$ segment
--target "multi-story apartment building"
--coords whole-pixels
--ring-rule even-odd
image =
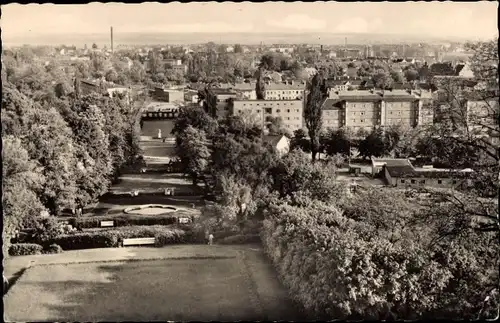
[[[230,110],[231,101],[237,99],[238,95],[236,92],[229,89],[211,88],[208,95],[212,95],[216,98],[210,98],[208,99],[216,101],[216,116],[220,118],[227,116]]]
[[[432,107],[429,106],[430,95],[424,92],[406,91],[387,91],[383,92],[369,91],[342,91],[336,92],[332,91],[329,98],[323,105],[323,125],[325,129],[328,128],[337,129],[341,127],[347,127],[357,130],[361,128],[369,130],[376,126],[384,127],[399,124],[404,126],[413,127],[419,125],[432,124]]]
[[[283,121],[284,126],[291,131],[294,131],[303,127],[303,100],[234,100],[232,104],[232,109],[231,114],[237,115],[249,110],[261,124],[263,127],[269,121],[270,117],[280,117]]]
[[[282,83],[280,84],[270,83],[266,84],[266,90],[265,95],[266,100],[302,100],[304,96],[305,87],[306,87],[304,82],[295,83],[290,81],[287,85]]]
[[[288,81],[290,82],[275,83],[267,82],[265,85],[265,100],[303,100],[304,96],[304,92],[306,88],[305,82],[300,82]],[[230,90],[240,93],[241,97],[242,98],[250,100],[256,100],[257,98],[255,89],[256,87],[255,83],[241,83],[233,86]]]

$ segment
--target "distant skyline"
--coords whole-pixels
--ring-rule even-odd
[[[453,38],[489,39],[498,36],[497,21],[498,2],[479,1],[481,2],[365,2],[351,3],[329,2],[293,3],[276,2],[256,3],[170,3],[166,4],[154,3],[131,4],[111,3],[107,4],[97,3],[78,5],[31,4],[27,5],[11,4],[2,6],[1,28],[4,41],[11,41],[18,37],[32,37],[39,35],[109,33],[109,27],[113,26],[117,33],[141,32],[146,33],[226,33],[230,32],[255,33],[334,33],[405,34],[444,38],[448,37]]]

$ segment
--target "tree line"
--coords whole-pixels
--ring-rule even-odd
[[[14,84],[4,77],[3,81],[2,110],[2,152],[4,179],[2,186],[3,193],[4,245],[8,243],[16,230],[35,226],[41,215],[58,216],[63,210],[82,208],[90,204],[107,191],[111,183],[118,178],[123,167],[133,162],[140,152],[138,143],[140,134],[139,122],[140,112],[129,105],[125,99],[119,97],[111,98],[98,94],[80,97],[78,89],[73,89],[71,93],[45,100],[34,94],[37,84],[20,82]],[[44,91],[49,92],[58,86],[50,83]]]

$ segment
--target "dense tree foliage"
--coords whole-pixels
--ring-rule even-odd
[[[457,233],[443,232],[437,222],[431,222],[430,217],[434,210],[419,207],[402,192],[387,189],[383,191],[373,190],[360,192],[352,198],[344,198],[344,203],[337,203],[345,212],[340,211],[339,207],[318,202],[308,203],[307,199],[298,206],[280,202],[272,206],[264,223],[263,240],[266,250],[277,267],[285,285],[290,289],[290,293],[316,319],[367,319],[475,318],[494,317],[498,298],[493,297],[489,304],[484,302],[486,296],[495,296],[491,291],[497,286],[498,272],[498,244],[494,244],[491,236],[477,234],[469,231]]]
[[[56,65],[40,70],[35,63],[28,70],[15,72],[20,78],[15,77],[3,83],[2,108],[2,136],[7,139],[3,151],[7,158],[19,158],[25,156],[19,171],[30,172],[26,165],[35,165],[40,179],[34,187],[29,180],[25,183],[13,172],[7,179],[3,197],[4,207],[4,219],[13,219],[7,233],[11,236],[12,230],[34,225],[41,212],[45,210],[52,215],[59,215],[63,209],[85,206],[107,191],[113,174],[118,174],[121,166],[138,153],[138,138],[139,134],[134,126],[137,122],[138,111],[131,108],[125,100],[101,97],[97,95],[93,97],[83,96],[79,92],[79,77],[75,77],[74,88],[65,72]],[[19,152],[13,155],[11,151],[15,147]],[[27,179],[33,175],[26,173]],[[27,68],[20,65],[16,68]]]
[[[185,167],[184,172],[192,178],[194,186],[201,179],[203,179],[210,159],[210,152],[207,143],[207,139],[203,130],[200,130],[191,126],[187,126],[179,135],[178,145],[176,147],[177,153],[184,167]]]

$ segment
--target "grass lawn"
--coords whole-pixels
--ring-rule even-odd
[[[283,320],[298,320],[297,311],[288,299],[285,291],[278,282],[272,267],[259,249],[234,249],[227,249],[230,259],[186,259],[152,260],[74,264],[57,264],[33,267],[28,269],[11,289],[4,299],[6,321],[134,321],[169,320],[190,321]],[[200,245],[200,250],[207,247]]]

